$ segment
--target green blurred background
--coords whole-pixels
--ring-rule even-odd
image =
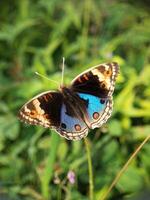
[[[91,152],[94,177],[94,200],[100,200],[101,195],[105,192],[117,173],[132,153],[150,132],[150,27],[150,1],[118,0],[85,0],[81,1],[73,0],[69,1],[53,0],[0,0],[0,7],[0,199],[21,200],[40,200],[51,199],[58,200],[62,199],[71,200],[79,199],[84,200],[89,200],[88,168],[86,151],[83,141],[71,142],[59,137],[55,132],[44,128],[25,125],[17,119],[18,110],[28,100],[40,92],[58,88],[54,83],[36,76],[34,72],[37,71],[56,81],[61,81],[61,71],[62,57],[66,57],[65,82],[67,85],[76,75],[92,66],[100,63],[114,61],[119,63],[121,72],[117,80],[114,96],[114,107],[113,114],[106,125],[90,132],[88,136]],[[109,200],[127,199],[150,187],[150,145],[147,143],[134,160],[110,194]],[[72,169],[76,176],[75,184],[71,184],[67,179],[67,174]]]

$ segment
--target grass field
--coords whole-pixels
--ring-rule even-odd
[[[102,196],[107,190],[117,174],[137,147],[150,133],[150,27],[150,7],[148,1],[137,1],[129,0],[125,1],[113,0],[87,0],[81,1],[73,0],[69,1],[51,0],[1,0],[0,5],[0,199],[17,200],[101,200]],[[34,96],[44,91],[57,89],[57,84],[34,75],[36,71],[60,83],[61,75],[62,57],[66,57],[64,82],[68,85],[75,76],[92,66],[102,63],[116,61],[120,66],[120,74],[117,80],[114,95],[114,105],[113,114],[106,124],[89,132],[85,145],[84,140],[73,142],[62,138],[53,131],[36,126],[25,125],[18,120],[17,114],[22,105]],[[150,190],[150,144],[147,142],[123,174],[109,195],[108,200],[127,200],[134,197],[142,192]],[[89,182],[91,181],[87,157],[91,155],[94,187],[90,191]]]

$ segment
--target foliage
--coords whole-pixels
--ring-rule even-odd
[[[91,152],[94,177],[94,195],[96,200],[100,200],[101,195],[105,192],[115,176],[134,150],[150,132],[150,54],[149,41],[150,31],[149,27],[150,21],[148,2],[144,1],[120,1],[115,0],[97,1],[87,0],[83,1],[37,0],[8,0],[0,2],[0,121],[0,196],[7,196],[11,199],[37,200],[52,199],[69,199],[74,200],[78,199],[87,200],[89,191],[88,180],[88,171],[86,151],[83,141],[71,142],[59,137],[55,132],[43,128],[24,125],[17,120],[17,113],[20,107],[30,98],[42,91],[58,88],[55,84],[44,79],[37,77],[33,73],[37,71],[56,81],[60,82],[61,74],[60,68],[63,55],[66,59],[65,78],[66,85],[70,82],[72,78],[89,67],[101,63],[111,61],[115,61],[119,63],[121,72],[117,81],[114,97],[114,109],[113,116],[109,119],[108,123],[99,129],[91,131],[88,136]],[[150,145],[146,144],[142,150],[134,160],[122,177],[110,195],[110,199],[127,199],[134,194],[138,194],[142,190],[150,187]],[[76,184],[72,186],[67,179],[67,175],[70,170],[74,171],[76,175]]]

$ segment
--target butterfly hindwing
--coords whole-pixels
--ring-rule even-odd
[[[46,127],[55,127],[59,126],[60,122],[60,114],[62,103],[62,94],[58,92],[55,92],[47,91],[35,97],[28,102],[20,109],[19,114],[19,118],[26,123],[28,123],[34,125],[40,125]]]
[[[61,108],[61,119],[60,126],[57,130],[60,135],[70,140],[79,140],[88,135],[88,129],[85,123],[84,122],[78,115],[72,107],[71,108],[69,104],[67,104],[67,106],[64,102]],[[70,111],[72,112],[69,112]]]
[[[110,116],[112,111],[112,99],[110,98],[100,98],[93,95],[91,95],[83,93],[78,93],[78,94],[80,97],[81,98],[88,102],[87,105],[87,114],[88,118],[87,118],[90,128],[93,129],[97,127],[99,127],[104,123],[105,123]]]
[[[81,92],[89,94],[92,94],[101,98],[108,98],[110,95],[111,97],[114,90],[115,81],[118,74],[119,70],[118,64],[114,62],[111,63],[109,63],[101,64],[91,68],[88,70],[78,75],[72,82],[72,89],[77,92]]]

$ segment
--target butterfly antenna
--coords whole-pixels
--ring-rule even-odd
[[[43,78],[55,83],[55,85],[56,83],[58,87],[59,83],[56,81],[48,78],[44,75],[40,74],[39,72],[35,72],[35,74]]]
[[[65,58],[63,57],[62,72],[61,85],[62,86],[63,86],[64,78],[64,74],[65,62]]]

